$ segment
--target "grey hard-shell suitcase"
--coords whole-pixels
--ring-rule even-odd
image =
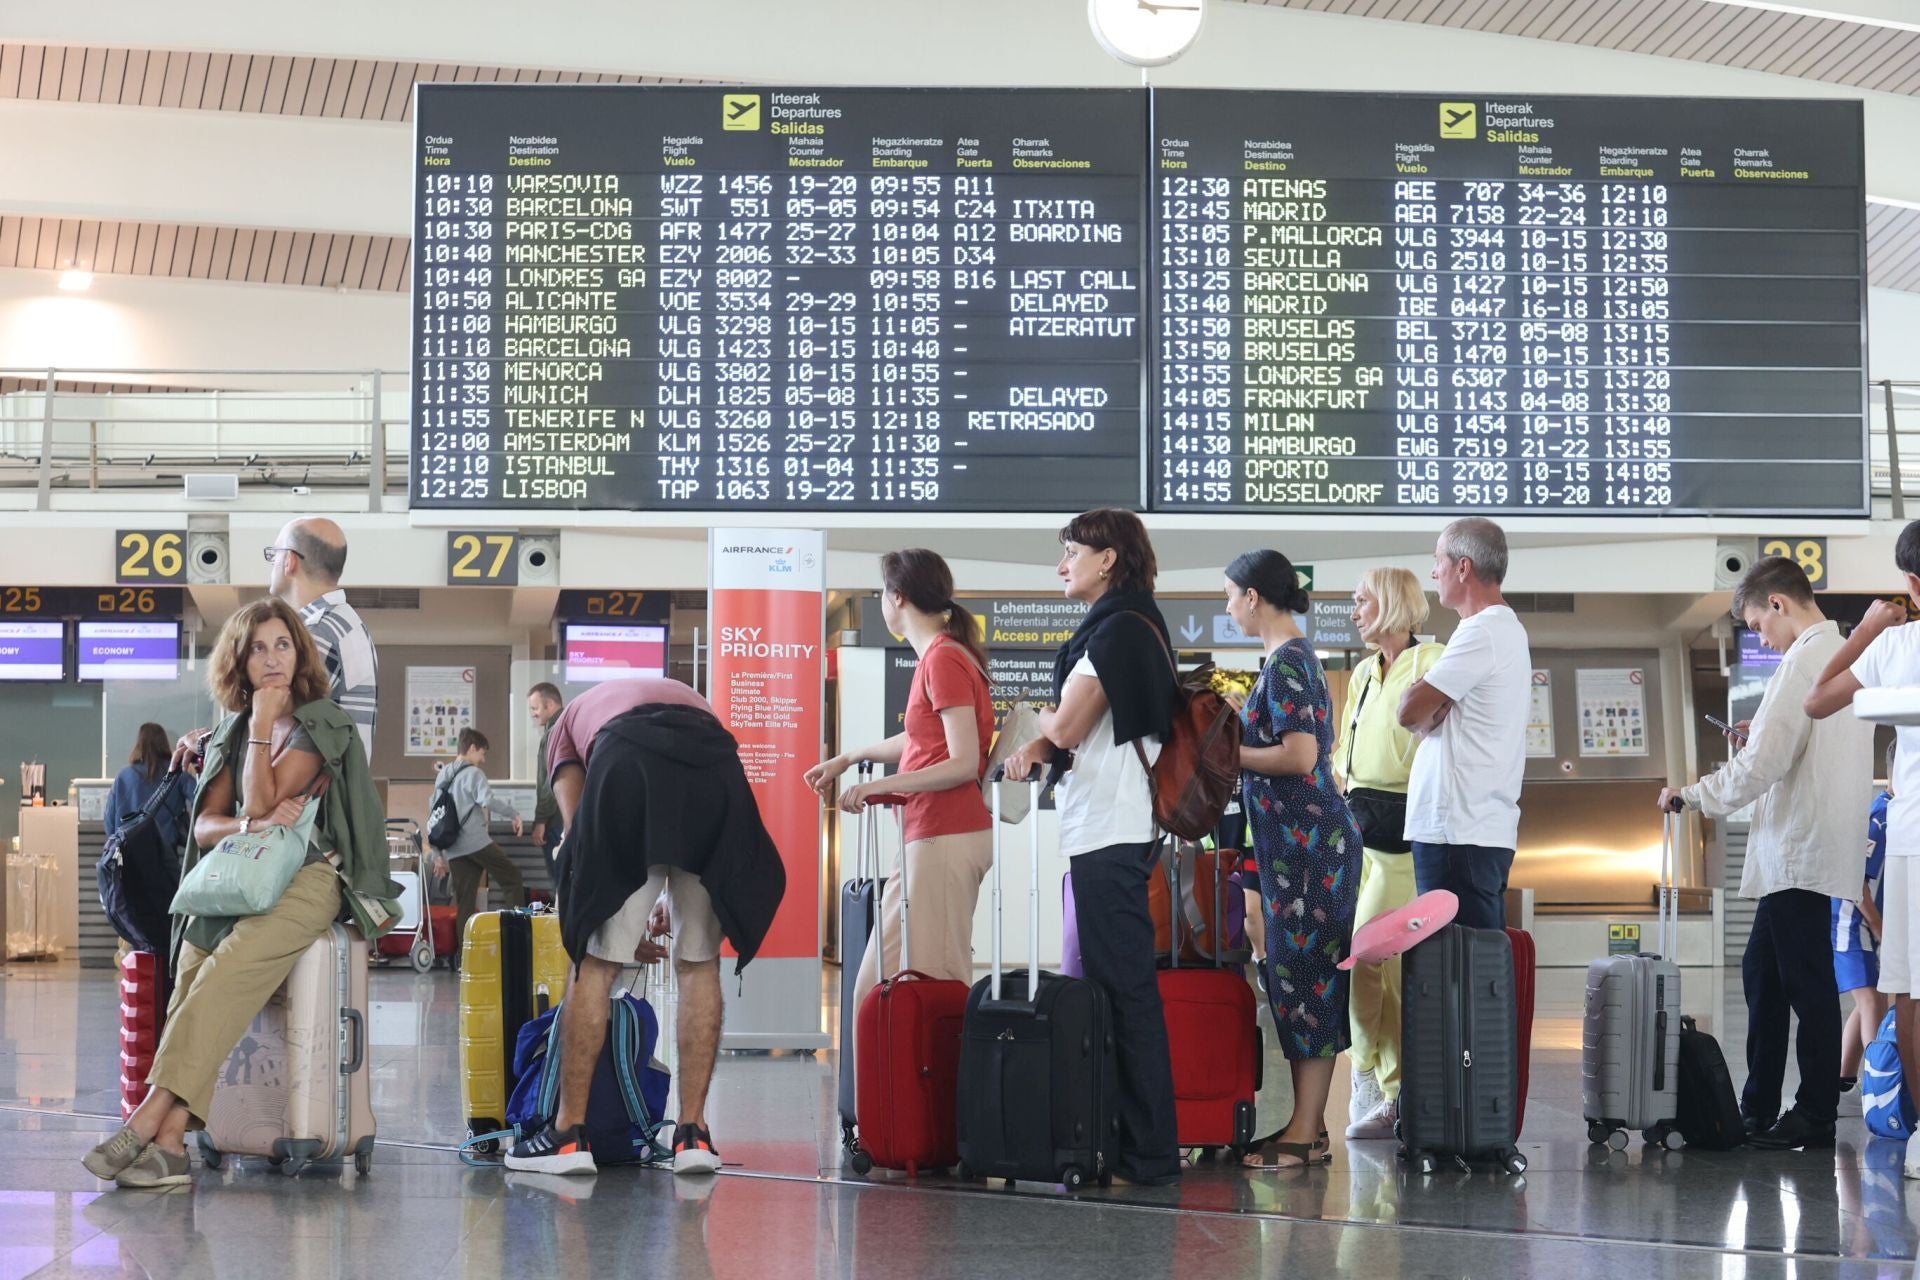
[[[197,1134],[204,1164],[217,1170],[225,1156],[265,1156],[289,1176],[301,1172],[310,1162],[352,1159],[360,1174],[370,1170],[376,1127],[371,1106],[366,1014],[368,1003],[368,944],[355,927],[335,923],[305,951],[280,989],[268,1000],[221,1067],[204,1129]]]
[[[1640,1130],[1646,1141],[1677,1149],[1684,1143],[1677,1126],[1681,1000],[1681,974],[1677,959],[1677,901],[1673,873],[1681,816],[1668,812],[1664,822],[1657,953],[1610,956],[1593,962],[1588,968],[1583,1031],[1583,1111],[1590,1141],[1622,1150],[1628,1145],[1627,1130]]]
[[[839,951],[841,970],[838,1100],[843,1146],[850,1156],[857,1151],[857,1126],[854,1039],[858,1012],[854,993],[868,943],[879,922],[885,879],[877,874],[879,865],[876,826],[879,806],[867,806],[858,819],[854,874],[842,886],[840,909],[841,938]],[[872,761],[860,761],[858,768],[861,783],[872,778]],[[904,809],[896,807],[901,835],[904,842]]]
[[[1525,1171],[1528,1161],[1517,1149],[1520,1047],[1512,943],[1505,931],[1449,925],[1405,953],[1403,958],[1402,1073],[1398,1128],[1404,1158],[1420,1174],[1431,1174],[1443,1158],[1466,1168],[1469,1161],[1494,1161],[1515,1175]]]

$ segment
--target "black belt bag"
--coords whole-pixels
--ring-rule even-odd
[[[1407,800],[1406,795],[1370,788],[1354,787],[1345,794],[1347,806],[1362,836],[1365,847],[1382,853],[1406,854],[1411,852],[1411,844],[1405,836]]]

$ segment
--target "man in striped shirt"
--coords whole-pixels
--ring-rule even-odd
[[[332,697],[354,722],[370,763],[373,756],[373,740],[377,711],[378,662],[375,647],[365,623],[349,603],[339,581],[347,559],[347,544],[344,532],[334,521],[321,517],[306,517],[289,522],[264,554],[271,565],[270,592],[298,611],[310,630],[329,676]]]

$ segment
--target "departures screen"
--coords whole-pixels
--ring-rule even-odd
[[[1866,511],[1863,142],[1857,102],[1365,95],[1282,92],[422,85],[416,103],[412,506],[717,511],[1067,511],[1105,505],[1173,511],[1860,515]]]
[[[1146,97],[1142,91],[922,90],[427,86],[417,96],[413,504],[423,506],[758,510],[1056,509],[1141,502],[1146,325],[1143,287]]]
[[[1860,104],[1849,102],[1440,97],[1164,90],[1154,94],[1154,378],[1150,504],[1160,510],[1572,513],[1865,513],[1864,246]]]

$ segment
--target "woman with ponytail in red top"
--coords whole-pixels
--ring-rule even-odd
[[[841,774],[862,759],[895,767],[895,773],[842,790],[838,807],[855,815],[877,795],[905,795],[905,832],[914,899],[912,968],[935,978],[973,982],[972,927],[979,887],[991,864],[991,818],[980,789],[995,725],[985,654],[975,617],[953,599],[953,575],[943,558],[928,549],[889,552],[881,558],[883,617],[891,633],[905,636],[918,655],[902,731],[879,743],[837,755],[809,770],[806,781],[825,797]],[[900,968],[900,877],[888,874],[880,914],[881,947],[869,946],[856,985],[856,1006],[878,982],[880,974]]]

